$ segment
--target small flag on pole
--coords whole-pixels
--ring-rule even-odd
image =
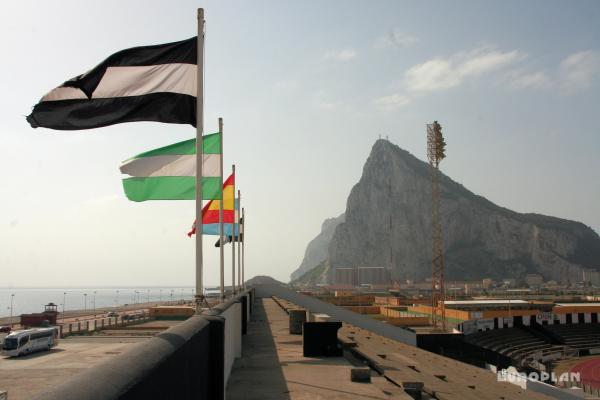
[[[231,227],[231,223],[238,220],[239,214],[239,199],[235,199],[235,212],[233,221],[224,221],[227,223],[227,227],[224,226],[224,241],[223,239],[224,244],[231,243],[234,238],[231,232],[232,231]],[[235,222],[235,242],[243,242],[243,235],[244,229],[243,222],[243,218],[239,218],[239,224]],[[215,241],[215,247],[220,247],[220,240]]]
[[[122,180],[125,193],[129,200],[135,201],[158,200],[191,200],[195,199],[196,139],[192,139],[142,153],[124,162],[120,168],[121,172],[131,176]],[[219,185],[220,179],[221,157],[220,132],[203,136],[203,171],[202,188],[204,200],[220,199]]]
[[[60,130],[75,130],[96,128],[124,122],[149,121],[196,125],[197,70],[197,37],[182,41],[158,45],[131,48],[117,52],[89,71],[69,80],[47,93],[33,109],[27,120],[33,128],[42,127]]]
[[[235,230],[237,232],[241,230],[240,234],[235,236],[235,241],[238,242],[243,243],[244,239],[243,227],[243,223],[241,219],[240,221],[240,225],[236,224]],[[227,230],[230,234],[224,237],[224,244],[232,243],[233,239],[233,238],[231,234],[231,227]],[[214,247],[220,247],[220,242],[218,239],[215,243]]]
[[[233,224],[235,216],[234,211],[234,189],[235,175],[231,174],[223,184],[223,208],[224,236],[230,236],[232,231],[231,224]],[[219,235],[219,218],[220,200],[216,199],[207,203],[204,207],[202,212],[203,230],[203,234],[208,235]],[[191,231],[187,233],[190,237],[194,234],[196,234],[196,221],[194,221]],[[236,234],[238,229],[236,223]]]

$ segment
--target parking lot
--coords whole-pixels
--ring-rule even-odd
[[[49,351],[41,352],[15,358],[0,357],[0,390],[8,391],[8,399],[13,400],[29,399],[33,396],[49,388],[59,385],[71,376],[102,361],[120,354],[135,344],[148,339],[148,337],[81,336],[83,337],[71,337],[61,340],[58,345]]]

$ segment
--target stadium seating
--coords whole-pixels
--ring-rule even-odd
[[[564,346],[554,345],[544,340],[530,332],[524,327],[516,327],[514,328],[508,328],[484,331],[465,336],[465,340],[470,343],[499,353],[512,358],[514,364],[520,366],[531,362],[532,361],[543,362],[552,359],[560,358],[564,352]]]
[[[589,323],[585,324],[562,324],[550,325],[543,327],[548,330],[549,330],[563,339],[565,344],[570,347],[578,349],[587,349],[600,348],[600,324],[594,323]]]

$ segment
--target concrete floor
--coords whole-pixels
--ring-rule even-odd
[[[147,338],[130,338],[98,337],[91,336],[87,337],[71,337],[61,340],[57,346],[49,351],[34,353],[26,356],[9,358],[0,356],[0,390],[7,390],[9,400],[21,400],[28,399],[37,394],[60,384],[73,375],[96,364],[121,353],[130,347],[141,341],[147,340]]]
[[[351,354],[358,358],[365,360],[383,375],[373,378],[373,382],[378,386],[378,380],[385,382],[389,385],[381,389],[394,398],[408,398],[402,388],[410,389],[422,384],[421,393],[423,400],[428,400],[434,398],[442,400],[518,400],[525,398],[529,400],[549,400],[548,396],[529,391],[526,392],[519,387],[506,382],[498,382],[496,375],[484,369],[432,353],[359,327],[344,323],[338,334],[338,339]],[[279,297],[273,297],[274,301],[284,310],[298,308],[294,303]]]
[[[373,383],[356,383],[350,381],[350,371],[352,367],[349,361],[342,357],[324,358],[311,358],[302,356],[302,335],[289,335],[288,315],[270,298],[256,300],[253,315],[248,327],[248,334],[243,338],[243,358],[236,360],[228,383],[226,398],[230,400],[265,400],[276,399],[280,400],[329,399],[376,399],[407,398],[403,392],[395,396],[385,389],[388,381],[375,379]]]

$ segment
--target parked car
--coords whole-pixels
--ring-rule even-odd
[[[117,317],[118,315],[118,313],[114,312],[108,312],[107,315],[107,317]]]
[[[7,333],[11,332],[12,329],[10,325],[9,327],[8,325],[6,326],[0,326],[0,333]]]

